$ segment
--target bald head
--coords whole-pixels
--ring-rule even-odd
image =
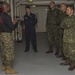
[[[9,11],[10,13],[10,5],[8,3],[4,2],[2,8],[3,6],[3,11],[8,13]]]

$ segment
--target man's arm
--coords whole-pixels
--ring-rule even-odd
[[[74,19],[72,19],[69,21],[68,22],[66,18],[62,21],[61,26],[61,28],[67,29],[70,28],[75,25],[75,23]]]
[[[10,16],[8,16],[7,18],[6,16],[6,21],[5,21],[8,27],[12,30],[16,29],[14,28],[17,27],[17,20],[14,24],[12,21]]]
[[[34,19],[34,25],[38,24],[37,23],[37,18],[35,14]]]
[[[48,24],[48,20],[49,10],[47,13],[46,24],[47,25]]]

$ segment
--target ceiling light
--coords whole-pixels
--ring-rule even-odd
[[[32,2],[34,1],[32,0],[26,0],[26,1],[31,3]]]
[[[36,7],[36,5],[32,5],[32,7]]]

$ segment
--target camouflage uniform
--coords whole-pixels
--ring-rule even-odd
[[[58,27],[57,22],[58,18],[57,20],[58,16],[58,12],[59,13],[58,9],[54,8],[53,10],[50,9],[47,14],[46,29],[47,27],[47,35],[49,43],[49,50],[51,51],[54,44],[56,45],[56,49],[58,50]]]
[[[9,16],[6,12],[2,12],[0,15],[0,29],[1,33],[0,37],[1,43],[2,57],[2,64],[6,66],[12,66],[12,65],[14,58],[14,43],[13,39],[12,32],[17,26],[17,22],[15,25],[13,25],[10,15]]]
[[[1,35],[1,43],[2,55],[2,65],[8,66],[12,66],[12,65],[14,58],[14,44],[13,40],[12,33],[10,33],[2,32]]]
[[[64,44],[63,42],[63,49],[64,47],[63,51],[66,58],[70,59],[70,60],[75,62],[75,16],[73,14],[72,16],[68,16],[62,21],[61,26],[63,29],[64,27],[64,33],[63,40]]]
[[[14,31],[17,26],[17,20],[15,20],[17,19],[13,20],[13,23],[11,17],[8,13],[10,12],[10,6],[7,2],[3,2],[2,8],[3,6],[3,11],[0,15],[0,29],[1,33],[0,38],[1,44],[2,58],[2,71],[3,71],[7,74],[15,74],[19,73],[17,72],[16,71],[12,69],[12,65],[14,60],[14,43],[12,33],[13,29]]]
[[[60,11],[59,18],[58,23],[59,21],[59,29],[58,27],[59,33],[59,47],[60,53],[62,56],[63,52],[63,35],[64,29],[60,27],[60,25],[63,19],[67,16],[66,12],[64,12]]]

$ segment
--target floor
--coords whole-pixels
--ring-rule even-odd
[[[13,69],[14,69],[20,73],[16,74],[13,75],[75,75],[75,70],[73,71],[69,71],[67,70],[69,66],[60,66],[60,62],[62,62],[61,59],[55,57],[57,56],[54,56],[54,53],[50,54],[45,54],[45,53],[48,49],[48,43],[46,35],[46,33],[37,33],[37,39],[38,53],[35,53],[32,48],[32,47],[31,45],[30,51],[26,53],[24,52],[25,48],[25,44],[24,41],[21,43],[15,43],[15,57],[16,57],[14,62]],[[6,75],[2,70],[1,69],[1,55],[0,57],[0,75]],[[7,74],[7,75],[11,75],[12,74]],[[1,51],[0,53],[1,54]]]

